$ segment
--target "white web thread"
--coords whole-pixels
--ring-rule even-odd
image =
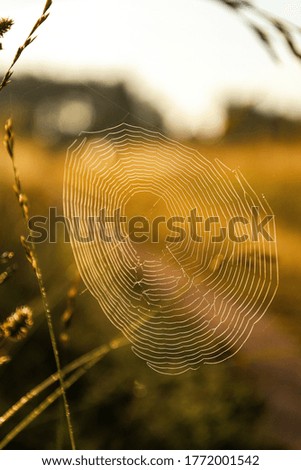
[[[70,225],[70,238],[77,265],[84,282],[112,323],[121,330],[133,345],[133,351],[156,371],[167,374],[177,374],[199,367],[201,363],[214,363],[221,362],[237,353],[249,337],[255,324],[260,320],[274,298],[278,285],[278,266],[274,220],[268,225],[272,241],[268,241],[260,234],[257,241],[252,241],[251,226],[235,224],[236,236],[248,235],[248,239],[240,243],[230,240],[228,236],[220,243],[212,243],[212,236],[218,235],[221,226],[226,226],[233,217],[241,216],[249,220],[252,207],[258,207],[261,219],[272,212],[264,198],[259,198],[238,171],[232,171],[219,161],[211,162],[194,150],[152,131],[126,124],[121,124],[113,128],[94,133],[83,133],[69,148],[66,161],[64,183],[64,211]],[[115,240],[112,223],[107,225],[107,233],[113,238],[111,242],[104,241],[96,229],[92,242],[79,242],[74,235],[73,219],[78,216],[83,233],[89,233],[89,217],[98,217],[101,209],[106,208],[107,214],[112,215],[119,207],[123,216],[131,197],[137,205],[137,216],[139,205],[146,195],[152,195],[155,201],[150,205],[148,216],[157,210],[157,206],[163,201],[169,215],[187,216],[193,208],[204,220],[210,217],[218,217],[219,222],[211,225],[211,232],[202,232],[203,242],[194,241],[188,235],[180,242],[165,242],[163,246],[152,244],[150,251],[140,252],[127,234],[125,241]]]

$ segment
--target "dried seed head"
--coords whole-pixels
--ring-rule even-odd
[[[25,237],[21,235],[20,240],[22,245],[25,251],[25,254],[27,259],[31,265],[37,277],[41,276],[40,275],[38,268],[37,261],[34,253],[29,243],[27,242]]]
[[[10,29],[13,24],[13,20],[8,18],[0,18],[0,38],[2,38],[5,33]]]
[[[11,252],[7,251],[6,251],[4,252],[0,255],[0,263],[2,264],[6,263],[14,257],[14,252],[10,251]]]
[[[70,339],[68,334],[66,333],[61,333],[60,336],[60,341],[64,344],[68,343],[69,339]]]
[[[76,297],[78,292],[77,287],[75,286],[73,286],[68,290],[67,295],[68,299],[72,299]]]
[[[0,356],[0,366],[4,364],[5,364],[11,360],[11,358],[9,356],[5,355],[4,356]]]
[[[69,324],[71,320],[73,314],[73,310],[71,308],[67,308],[63,313],[62,317],[62,321],[63,321],[65,327],[69,326]]]
[[[0,326],[1,337],[17,341],[24,338],[28,333],[29,329],[33,326],[32,310],[27,306],[23,306],[17,308],[15,312],[10,315]]]
[[[12,119],[10,118],[6,121],[5,128],[4,145],[6,148],[9,155],[13,160],[14,156],[14,137]]]
[[[76,300],[78,293],[78,284],[80,280],[78,275],[74,283],[69,289],[67,293],[67,305],[61,317],[63,329],[62,333],[61,331],[60,339],[62,343],[66,343],[70,340],[70,336],[67,330],[70,328],[75,309]]]

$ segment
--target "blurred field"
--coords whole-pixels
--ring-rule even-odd
[[[218,158],[230,168],[239,168],[257,194],[264,193],[276,216],[280,270],[280,286],[276,297],[265,317],[257,326],[253,335],[239,354],[220,365],[202,366],[195,372],[176,377],[161,376],[152,371],[126,347],[112,352],[68,391],[78,447],[84,449],[155,449],[168,448],[204,449],[301,448],[301,416],[299,402],[301,390],[301,325],[300,321],[301,241],[300,223],[301,141],[274,141],[270,139],[261,139],[256,141],[207,143],[187,142],[209,159]],[[13,250],[18,267],[14,275],[1,286],[1,318],[5,318],[18,305],[28,303],[34,309],[35,325],[28,338],[21,343],[6,343],[1,349],[13,359],[1,368],[0,411],[4,411],[31,388],[53,372],[55,368],[36,283],[19,242],[19,237],[24,231],[19,208],[12,188],[12,173],[9,159],[3,149],[0,161],[0,214],[1,218],[0,251]],[[49,206],[58,206],[58,213],[62,214],[62,187],[65,149],[51,150],[41,142],[17,137],[16,150],[17,164],[24,187],[31,203],[31,214],[47,215]],[[108,321],[96,302],[81,284],[74,315],[69,330],[69,341],[60,343],[61,358],[64,364],[97,346],[105,343],[119,334]],[[77,275],[70,244],[63,244],[63,225],[59,232],[59,242],[55,244],[45,243],[37,247],[55,319],[57,335],[63,331],[61,316],[66,307],[68,288],[75,282]],[[8,446],[16,449],[61,448],[68,447],[61,402],[53,405]],[[31,408],[27,407],[0,430],[2,437]]]

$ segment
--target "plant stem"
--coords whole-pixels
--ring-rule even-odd
[[[108,344],[99,347],[87,353],[73,361],[61,370],[63,377],[76,370],[64,383],[65,389],[69,388],[72,385],[107,354],[111,351],[127,345],[129,341],[122,337],[114,340]],[[57,399],[61,396],[63,388],[59,387],[44,400],[16,426],[10,431],[0,443],[0,449],[2,449],[41,414],[44,411]],[[49,377],[25,395],[8,410],[0,419],[0,425],[3,424],[31,400],[36,397],[47,388],[59,379],[58,372]]]
[[[44,282],[37,253],[35,248],[35,244],[31,241],[28,242],[25,237],[21,237],[21,242],[25,250],[27,258],[33,269],[37,280],[45,314],[53,352],[62,393],[66,419],[70,442],[72,450],[76,450],[73,429],[71,420],[69,404],[67,398],[64,387],[64,382],[61,367],[60,359],[52,321],[52,317],[50,309]],[[5,133],[4,144],[11,159],[15,184],[14,189],[21,209],[26,231],[32,241],[32,230],[28,227],[29,216],[29,210],[28,199],[25,193],[23,192],[21,183],[15,162],[14,145],[14,137],[11,118],[6,122],[5,129]]]

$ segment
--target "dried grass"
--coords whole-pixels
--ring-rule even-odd
[[[246,0],[217,0],[221,3],[235,11],[247,25],[248,27],[252,29],[256,36],[267,49],[270,54],[274,59],[278,59],[278,56],[273,44],[273,39],[269,31],[262,26],[257,24],[253,19],[251,21],[248,17],[248,13],[250,12],[256,16],[260,20],[265,20],[263,21],[281,36],[291,52],[296,58],[301,59],[301,53],[294,38],[294,34],[300,34],[301,28],[289,22],[276,17],[270,13],[262,9],[255,5],[250,1]]]
[[[49,306],[48,298],[35,246],[33,242],[28,242],[24,236],[21,236],[21,243],[25,250],[25,253],[28,260],[33,269],[37,280],[45,314],[50,337],[61,388],[61,394],[63,398],[66,419],[70,440],[71,448],[75,450],[75,443],[69,405],[66,394],[65,389],[57,343],[54,331],[51,312]],[[5,131],[4,144],[12,163],[14,179],[14,190],[18,200],[21,209],[26,231],[29,238],[33,239],[32,232],[28,225],[29,217],[29,206],[28,199],[22,188],[21,182],[15,162],[14,143],[14,136],[12,124],[12,120],[10,119],[6,122]]]
[[[50,337],[58,374],[60,385],[60,394],[63,398],[65,414],[66,418],[70,441],[72,449],[75,449],[75,444],[72,424],[71,421],[69,405],[67,400],[61,367],[58,349],[52,321],[52,318],[42,274],[34,244],[26,241],[25,237],[21,237],[21,242],[25,250],[25,254],[33,269],[37,280],[42,300],[47,322]],[[32,234],[28,228],[29,212],[29,206],[27,197],[22,188],[21,183],[15,163],[14,146],[14,137],[11,118],[5,124],[5,131],[4,144],[12,162],[14,178],[14,188],[22,213],[28,235]],[[18,48],[12,61],[0,84],[0,91],[10,83],[14,66],[21,56],[23,52],[35,39],[38,28],[45,22],[49,15],[49,9],[52,4],[52,0],[46,0],[41,16],[37,19],[23,44]],[[0,38],[8,31],[14,22],[8,19],[3,19],[0,22]]]
[[[36,38],[35,34],[40,26],[45,22],[49,15],[49,9],[52,4],[52,0],[46,0],[43,11],[41,15],[35,23],[27,37],[22,45],[18,47],[18,48],[13,59],[0,84],[0,91],[6,86],[10,83],[13,73],[13,69],[16,63],[24,51]],[[3,34],[11,28],[13,21],[9,19],[3,19],[3,27],[2,25]],[[0,38],[1,36],[1,25],[0,27]]]

